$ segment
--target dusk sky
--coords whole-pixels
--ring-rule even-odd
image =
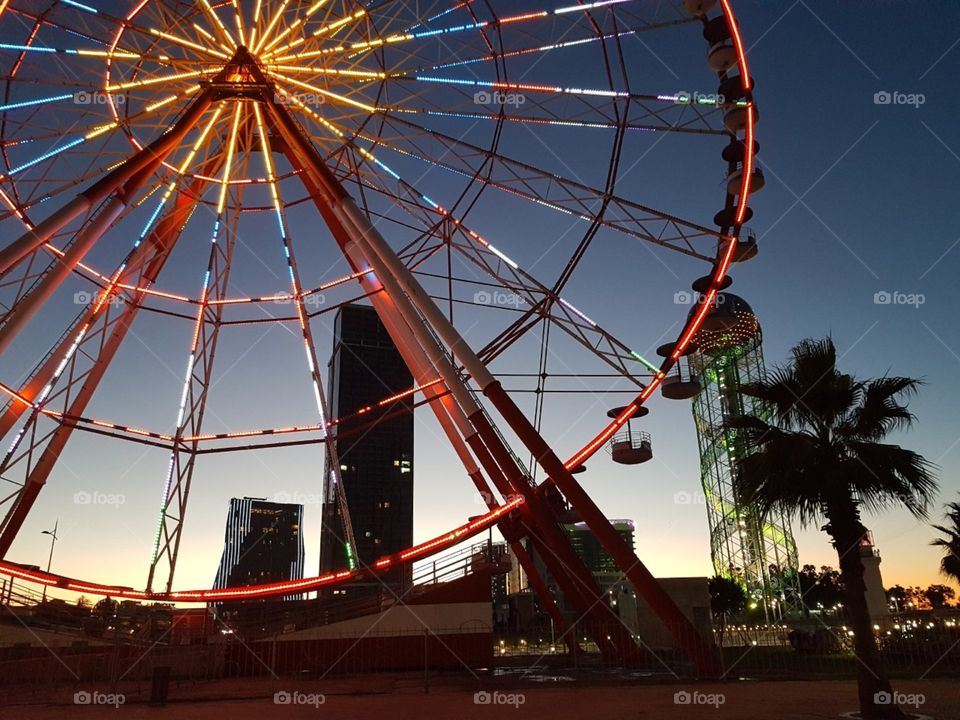
[[[844,370],[865,378],[890,374],[923,378],[925,386],[909,407],[918,416],[914,430],[892,437],[937,465],[941,489],[930,511],[933,522],[960,492],[960,332],[950,300],[960,268],[960,235],[956,220],[960,197],[960,103],[955,87],[960,65],[960,6],[946,0],[925,3],[738,0],[733,3],[747,44],[760,116],[757,132],[766,187],[751,200],[760,251],[756,259],[732,269],[733,291],[749,301],[761,321],[767,365],[784,362],[791,346],[803,338],[833,336]],[[83,579],[143,586],[151,552],[168,451],[77,432],[7,558],[45,567],[50,542],[40,531],[61,525],[52,570]],[[636,521],[636,552],[657,576],[712,575],[704,504],[684,501],[700,491],[697,443],[689,402],[668,402],[656,393],[648,416],[634,425],[652,432],[655,460],[642,466],[618,467],[601,451],[578,478],[608,516]],[[658,345],[674,339],[689,308],[674,301],[708,266],[602,229],[563,295],[589,316],[650,359]],[[322,449],[309,446],[203,457],[197,467],[175,584],[179,589],[210,587],[221,550],[229,498],[287,496],[304,500],[308,574],[318,567]],[[300,338],[293,327],[251,325],[225,331],[216,361],[225,381],[211,390],[209,432],[316,422]],[[191,327],[184,318],[141,317],[87,414],[169,432],[175,419]],[[662,144],[632,136],[625,143],[617,194],[708,225],[723,201],[722,138],[670,138]],[[465,222],[546,284],[552,284],[585,230],[585,223],[487,190]],[[429,539],[481,512],[473,489],[427,407],[417,410],[415,541]],[[715,92],[698,28],[687,26],[657,42],[641,35],[623,40],[635,93]],[[606,130],[512,128],[505,134],[503,151],[590,185],[603,184],[610,141],[592,135]],[[924,585],[942,581],[929,523],[895,508],[867,521],[880,551],[885,584]],[[287,290],[286,268],[271,217],[252,218],[241,236],[232,293],[254,295]],[[606,410],[631,397],[613,393],[605,397],[582,394],[549,400],[542,430],[563,458],[571,456],[603,426]],[[69,298],[90,285],[74,278],[63,287],[63,305],[46,311],[0,363],[0,380],[14,387],[77,310]],[[336,248],[321,232],[311,209],[301,204],[288,213],[305,287],[313,287],[348,272]],[[174,257],[158,287],[195,295],[204,271],[210,219],[197,217],[196,243]],[[443,205],[456,201],[456,177],[384,151],[384,159]],[[481,346],[514,319],[509,310],[457,309],[457,324],[474,347]],[[533,84],[602,73],[595,51],[590,69],[554,52],[548,60],[519,74]],[[826,535],[814,528],[796,529],[801,563],[837,565]],[[571,343],[553,345],[552,372],[593,372],[598,366]],[[535,370],[539,345],[532,337],[492,366],[501,373]],[[90,255],[95,266],[111,269],[130,243],[121,233]],[[313,325],[321,366],[330,358],[332,315],[319,315]],[[477,141],[491,130],[440,120],[433,126]],[[77,504],[77,492],[116,497],[114,504]],[[15,218],[0,225],[5,243],[14,236]],[[350,296],[341,289],[324,295],[327,304]],[[516,4],[522,8],[563,4],[541,0]],[[505,377],[504,387],[522,389],[523,382]],[[458,297],[468,300],[477,288],[462,287]],[[380,229],[399,248],[388,223]],[[525,408],[532,408],[529,394],[517,395]],[[447,76],[468,77],[455,67]],[[133,215],[127,228],[143,224]]]

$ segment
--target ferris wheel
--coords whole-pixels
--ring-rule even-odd
[[[641,463],[653,453],[649,435],[629,428],[655,392],[680,400],[698,391],[683,363],[735,263],[753,258],[757,244],[745,229],[751,193],[764,183],[755,162],[757,114],[743,40],[728,0],[493,1],[186,0],[9,0],[0,2],[0,228],[0,352],[2,356],[0,434],[7,439],[0,469],[0,559],[8,553],[65,448],[96,436],[168,451],[154,487],[163,496],[145,590],[41,572],[4,559],[0,571],[21,580],[132,599],[203,601],[273,597],[354,581],[438,552],[496,525],[525,563],[522,539],[548,548],[564,596],[588,613],[596,589],[559,528],[564,512],[584,520],[647,602],[703,667],[710,654],[676,607],[574,477],[606,445],[617,462]],[[374,307],[415,379],[407,392],[382,398],[385,406],[407,399],[433,416],[487,506],[487,513],[408,550],[344,571],[290,582],[230,589],[176,590],[173,583],[191,485],[205,451],[249,453],[296,444],[319,445],[337,476],[337,440],[362,427],[362,417],[332,417],[315,337],[318,318],[360,298]],[[216,351],[233,328],[273,322],[293,329],[302,341],[299,368],[310,389],[312,421],[209,430],[210,390],[225,361]],[[692,311],[662,321],[674,333],[653,362],[634,350],[658,338],[619,338],[570,291],[585,262],[620,263],[598,247],[606,236],[626,239],[658,258],[679,258],[698,299]],[[189,329],[189,342],[180,350],[182,381],[168,408],[173,424],[146,428],[91,411],[93,398],[112,392],[105,374],[137,322],[158,315]],[[575,400],[548,369],[551,358],[576,352],[589,360],[569,362],[579,393],[610,377],[632,389],[627,402],[600,414],[596,426],[576,425],[576,451],[559,456],[548,428],[553,392]],[[574,240],[561,252],[545,239],[504,232],[506,215],[571,223]],[[240,292],[236,267],[243,254],[280,264],[276,287]],[[516,260],[540,242],[563,260],[546,277]],[[495,330],[481,343],[471,332],[478,304]],[[505,359],[519,356],[531,366],[526,374],[503,371]],[[622,179],[650,153],[643,184]],[[553,601],[531,567],[527,572],[549,611]],[[701,164],[712,163],[721,182],[703,182]],[[346,512],[341,534],[349,546],[355,531]],[[535,399],[524,411],[516,397],[524,390]],[[640,278],[623,292],[633,298],[644,286]],[[344,272],[329,276],[335,258]],[[511,301],[489,302],[500,291]]]

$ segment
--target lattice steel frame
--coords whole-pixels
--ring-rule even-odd
[[[693,414],[697,432],[702,482],[710,534],[711,557],[715,573],[738,581],[744,586],[752,600],[762,606],[769,619],[777,617],[798,598],[796,571],[799,566],[796,545],[788,519],[777,513],[773,516],[761,517],[755,508],[739,500],[734,481],[738,461],[750,452],[743,431],[727,428],[725,424],[730,417],[741,415],[767,416],[767,411],[761,402],[741,392],[742,385],[763,379],[764,371],[761,330],[758,325],[756,334],[741,344],[733,343],[706,352],[698,351],[691,358],[691,367],[704,390],[693,401]]]

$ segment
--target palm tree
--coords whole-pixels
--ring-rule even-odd
[[[740,432],[750,450],[739,464],[736,483],[741,498],[765,513],[775,509],[789,516],[798,516],[802,526],[825,519],[824,527],[837,552],[858,663],[858,691],[861,715],[868,720],[905,717],[895,705],[885,705],[874,700],[881,693],[892,695],[891,685],[883,672],[865,596],[864,572],[860,550],[869,533],[861,521],[861,510],[877,511],[893,505],[901,505],[916,517],[924,517],[938,486],[933,476],[934,466],[917,453],[882,441],[891,431],[908,428],[914,418],[902,400],[916,392],[920,381],[903,377],[884,377],[863,381],[836,369],[836,350],[830,337],[822,340],[804,340],[792,349],[792,362],[771,372],[764,381],[744,386],[743,392],[758,399],[765,410],[758,415],[732,418],[728,425]]]
[[[935,529],[942,533],[946,537],[934,539],[930,544],[945,548],[945,554],[941,561],[940,567],[942,574],[960,583],[960,502],[952,502],[947,504],[946,521],[949,525],[933,525]]]

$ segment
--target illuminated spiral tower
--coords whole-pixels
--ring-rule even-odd
[[[796,546],[788,521],[783,517],[761,517],[755,508],[740,499],[733,482],[737,465],[750,451],[744,432],[724,427],[728,418],[740,415],[764,416],[767,411],[760,402],[742,392],[743,385],[760,380],[764,371],[761,327],[749,304],[737,295],[722,293],[717,296],[717,306],[697,336],[697,350],[691,357],[691,369],[704,390],[694,399],[693,412],[698,436],[702,484],[705,496],[710,533],[712,561],[716,574],[735,579],[746,587],[752,607],[762,606],[768,619],[781,616],[798,597],[796,571],[798,564]]]

